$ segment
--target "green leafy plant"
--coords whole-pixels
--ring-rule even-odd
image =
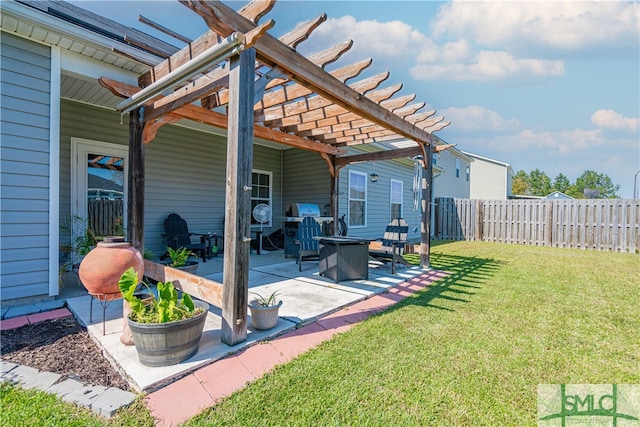
[[[89,228],[87,219],[77,215],[72,216],[67,216],[61,219],[59,227],[61,240],[60,251],[59,284],[62,286],[62,278],[65,273],[77,269],[83,257],[89,253],[97,244],[98,240],[93,230]]]
[[[187,319],[202,312],[202,308],[196,308],[189,294],[183,292],[181,298],[178,297],[178,291],[174,286],[172,282],[157,282],[158,298],[155,297],[146,283],[139,281],[138,273],[131,267],[123,273],[118,284],[124,299],[130,304],[132,312],[130,315],[131,320],[141,323],[163,323]],[[140,282],[146,288],[152,296],[150,302],[145,302],[134,294]]]
[[[253,295],[256,295],[256,297],[253,301],[254,305],[262,306],[265,307],[269,307],[277,305],[281,301],[276,297],[280,296],[276,290],[268,296],[269,297],[264,297],[258,293],[252,292]]]
[[[156,258],[156,256],[153,251],[147,248],[144,248],[143,255],[143,259],[150,260],[152,260]]]
[[[191,250],[187,250],[184,246],[177,249],[172,249],[174,248],[166,247],[167,251],[172,262],[169,265],[172,267],[180,267],[185,266],[189,257],[193,254]]]

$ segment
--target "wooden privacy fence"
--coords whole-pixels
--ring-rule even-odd
[[[88,201],[88,214],[87,223],[89,228],[93,231],[96,236],[103,236],[122,235],[123,216],[124,212],[123,207],[123,199],[108,200],[110,199],[92,199]]]
[[[444,198],[436,198],[434,238],[445,240],[480,240],[516,244],[626,252],[640,252],[640,199],[596,199],[550,200],[541,199],[527,200],[479,200]]]

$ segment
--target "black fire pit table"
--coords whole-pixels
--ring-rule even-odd
[[[368,279],[368,251],[370,239],[344,236],[341,237],[335,236],[333,237],[315,237],[319,242],[319,274],[328,278],[332,279],[337,283],[344,280]]]

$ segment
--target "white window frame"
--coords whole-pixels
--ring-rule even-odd
[[[400,217],[403,217],[404,205],[403,207],[404,189],[404,185],[403,181],[395,179],[390,179],[390,216],[393,216],[393,205],[396,204],[400,205]],[[399,184],[400,188],[399,189],[399,201],[394,201],[394,195],[398,195],[394,193],[394,184]],[[391,221],[396,218],[391,217],[390,220]]]
[[[368,178],[368,174],[358,171],[353,170],[349,170],[348,188],[347,192],[348,196],[347,209],[348,228],[363,228],[367,226],[367,204],[368,190],[367,186]],[[363,224],[352,224],[351,219],[350,210],[352,201],[360,201],[364,203],[363,212]],[[353,176],[361,177],[364,184],[364,199],[353,198],[351,197],[352,179]]]
[[[273,205],[272,201],[273,195],[273,172],[264,170],[254,169],[252,171],[252,178],[254,173],[262,175],[267,175],[269,178],[269,195],[268,199],[257,197],[251,196],[251,201],[258,201],[258,203],[266,203],[271,207],[272,213],[271,217],[268,223],[258,224],[251,224],[251,228],[271,227],[273,223]],[[251,219],[253,222],[253,211],[251,214]],[[252,188],[253,186],[253,178],[252,180]]]
[[[88,214],[87,209],[87,192],[88,188],[87,165],[87,156],[89,153],[102,154],[124,158],[123,170],[124,172],[124,180],[123,184],[124,190],[123,198],[124,202],[123,207],[123,226],[126,231],[127,227],[127,209],[128,187],[128,180],[127,176],[128,170],[129,155],[128,146],[73,137],[71,137],[71,215],[83,218],[87,218]]]

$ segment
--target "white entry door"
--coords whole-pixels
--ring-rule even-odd
[[[128,146],[113,144],[76,138],[72,138],[71,145],[71,163],[72,167],[71,186],[71,212],[73,216],[82,218],[97,237],[101,237],[109,235],[123,235],[126,228],[126,208],[127,184],[126,176],[128,157]]]

